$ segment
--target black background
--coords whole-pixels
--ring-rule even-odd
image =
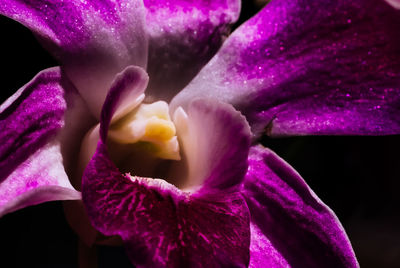
[[[276,152],[293,166],[305,179],[310,186],[324,202],[334,210],[346,229],[360,263],[361,267],[400,267],[400,181],[400,135],[380,137],[298,137],[279,139],[263,138],[262,143]],[[12,213],[0,219],[0,267],[77,267],[77,237],[65,221],[61,202],[51,202]],[[29,30],[15,22],[0,16],[1,42],[0,81],[1,103],[41,70],[58,65],[37,42]],[[99,247],[99,267],[129,267],[129,262],[124,255],[122,249],[105,247]],[[249,1],[244,1],[241,18],[238,24],[243,22],[259,9]]]

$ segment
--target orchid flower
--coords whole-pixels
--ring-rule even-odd
[[[336,216],[314,193],[296,171],[272,151],[258,144],[260,135],[280,136],[299,135],[384,135],[400,133],[400,14],[397,1],[371,0],[344,1],[274,0],[226,38],[230,25],[237,20],[241,3],[236,0],[200,1],[180,0],[54,1],[3,0],[0,6],[0,13],[17,21],[31,29],[43,46],[60,62],[60,66],[42,71],[1,106],[0,216],[28,206],[55,200],[77,200],[65,209],[71,225],[88,245],[121,239],[131,262],[138,267],[290,267],[357,267],[358,263],[346,234]]]

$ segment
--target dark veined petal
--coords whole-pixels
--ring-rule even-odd
[[[240,10],[240,0],[202,0],[198,1],[188,0],[145,0],[144,3],[147,10],[147,29],[149,36],[149,52],[148,71],[150,78],[150,82],[147,94],[151,96],[168,101],[187,84],[217,51],[227,35],[229,34],[229,25],[235,22],[238,18]]]
[[[126,73],[121,75],[110,90],[103,108],[100,132],[100,139],[96,152],[86,169],[83,178],[82,190],[84,203],[93,226],[105,235],[120,235],[124,241],[127,251],[132,263],[140,267],[219,267],[223,266],[232,267],[246,267],[249,260],[249,251],[250,235],[248,210],[242,195],[236,191],[205,191],[195,194],[184,192],[163,180],[131,176],[120,172],[110,159],[105,141],[107,137],[108,126],[122,94],[128,90],[134,90],[135,85],[141,84],[139,74],[130,86],[117,81],[123,81]],[[194,113],[197,108],[199,112],[213,110],[205,105],[194,105],[190,114]],[[131,68],[128,73],[135,70]]]
[[[354,267],[358,267],[358,263],[346,234],[335,214],[316,196],[297,172],[273,152],[261,146],[251,147],[249,158],[249,168],[243,184],[243,192],[250,210],[252,223],[251,250],[250,267],[259,267],[264,264],[269,264],[268,267]]]
[[[393,134],[400,133],[400,12],[382,0],[331,1],[327,0],[320,1],[298,0],[294,1],[272,0],[266,7],[232,34],[218,53],[189,85],[173,102],[174,107],[195,96],[213,96],[221,100],[231,103],[244,114],[252,127],[253,132],[258,134],[266,128],[267,134],[276,136],[283,135],[329,134],[370,135]]]
[[[43,71],[0,106],[0,216],[24,207],[48,201],[80,199],[80,193],[73,188],[70,183],[64,169],[61,145],[57,136],[64,124],[64,115],[67,108],[66,91],[61,84],[62,78],[58,67]]]
[[[91,0],[85,1],[31,0],[27,1],[17,0],[5,0],[0,3],[0,13],[22,23],[33,31],[42,43],[61,63],[70,79],[79,91],[88,104],[91,110],[95,115],[99,116],[102,104],[115,75],[129,65],[136,65],[145,67],[147,62],[147,35],[145,31],[145,10],[142,1],[138,0],[103,1]]]

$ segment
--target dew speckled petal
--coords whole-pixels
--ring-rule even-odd
[[[316,196],[297,172],[273,152],[261,146],[255,146],[250,149],[249,162],[249,168],[243,184],[243,193],[250,210],[252,226],[250,267],[259,267],[265,264],[271,267],[358,267],[357,261],[346,234],[335,214]]]
[[[249,252],[250,234],[248,209],[241,194],[233,191],[204,192],[195,196],[184,192],[163,180],[131,176],[127,174],[121,174],[109,157],[105,141],[107,137],[108,125],[118,104],[120,95],[128,90],[124,83],[118,82],[124,80],[122,75],[111,88],[102,111],[102,118],[100,130],[100,138],[96,152],[86,169],[83,178],[82,190],[84,203],[93,226],[102,233],[106,235],[120,235],[124,241],[128,255],[134,265],[141,267],[171,267],[204,266],[219,267],[223,266],[236,267],[243,267],[247,265],[249,260]],[[136,85],[141,83],[133,81]]]
[[[231,103],[244,114],[252,127],[253,132],[259,134],[264,131],[273,136],[285,135],[328,134],[371,135],[394,134],[400,133],[400,12],[382,0],[330,1],[293,1],[273,0],[261,11],[232,34],[217,54],[191,83],[173,101],[174,107],[195,96],[213,96],[221,100]]]
[[[64,125],[64,115],[67,108],[66,92],[61,83],[61,77],[59,68],[51,68],[43,71],[11,97],[0,108],[0,138],[1,142],[0,147],[0,216],[24,207],[41,203],[46,201],[80,199],[80,194],[71,185],[64,169],[61,145],[57,136]]]
[[[59,60],[69,77],[88,104],[94,115],[99,116],[101,107],[114,76],[129,65],[134,65],[145,67],[147,62],[147,35],[145,29],[145,10],[141,0],[102,1],[93,0],[85,1],[74,0],[70,1],[46,0],[25,1],[18,0],[5,0],[0,3],[0,13],[22,23],[33,31],[44,46]]]
[[[150,84],[147,93],[151,96],[168,101],[188,83],[216,52],[228,34],[230,29],[229,25],[235,22],[239,16],[240,8],[240,0],[219,0],[215,1],[203,0],[198,1],[188,0],[145,0],[144,3],[147,10],[147,28],[149,36],[149,51],[148,72],[150,76]]]

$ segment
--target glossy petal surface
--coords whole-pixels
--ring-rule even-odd
[[[174,107],[196,96],[212,96],[231,103],[245,115],[252,127],[253,132],[258,134],[266,129],[269,135],[342,134],[357,134],[370,135],[395,134],[400,132],[400,12],[385,2],[377,0],[335,1],[310,1],[298,0],[294,1],[272,0],[264,9],[234,32],[224,44],[218,53],[189,85],[173,102]]]
[[[80,199],[80,194],[71,185],[64,170],[60,144],[56,136],[64,125],[64,115],[67,105],[65,97],[66,92],[61,85],[61,76],[58,68],[53,68],[41,72],[37,76],[3,104],[0,108],[0,134],[2,143],[0,147],[0,216],[31,204],[32,205],[47,201],[59,200]]]
[[[268,149],[259,146],[251,147],[249,158],[249,168],[243,184],[243,192],[251,213],[252,229],[251,256],[250,267],[259,267],[268,263],[270,267],[358,267],[358,265],[349,241],[343,228],[333,212],[315,195],[298,173],[274,153]]]
[[[109,158],[105,142],[107,135],[108,125],[118,104],[120,94],[126,91],[126,86],[117,82],[110,91],[103,108],[99,142],[96,152],[84,173],[82,190],[84,202],[93,225],[101,232],[106,235],[120,235],[125,243],[128,255],[133,263],[140,267],[175,267],[192,266],[196,267],[247,266],[249,259],[249,249],[250,235],[248,210],[240,193],[227,191],[213,191],[194,194],[185,193],[163,180],[130,176],[119,171]]]
[[[145,31],[145,11],[142,1],[137,0],[105,1],[83,1],[77,0],[69,1],[47,0],[24,1],[20,0],[4,0],[0,5],[0,13],[22,23],[34,32],[42,43],[61,63],[69,77],[88,104],[91,110],[95,115],[99,116],[101,107],[114,76],[129,65],[137,65],[145,68],[147,61],[147,35]]]
[[[229,33],[229,25],[235,22],[239,16],[240,8],[240,0],[219,0],[215,1],[205,0],[196,1],[190,0],[167,0],[163,1],[155,0],[145,0],[144,3],[147,10],[147,29],[149,36],[149,54],[148,71],[150,78],[150,83],[147,95],[168,101],[187,84],[217,51],[225,38]]]

